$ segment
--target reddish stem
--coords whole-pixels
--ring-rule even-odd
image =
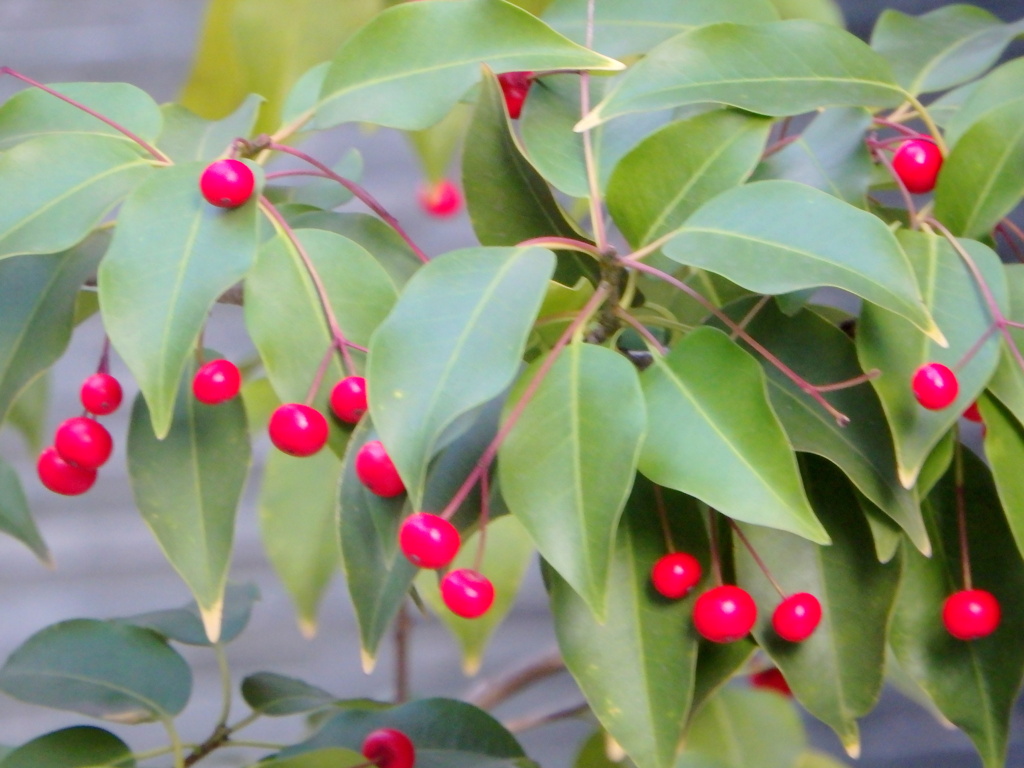
[[[740,540],[751,555],[760,569],[783,600],[788,596],[774,577],[769,569],[741,529],[735,521],[730,518],[729,523],[734,533]]]
[[[110,362],[110,355],[111,343],[108,335],[104,334],[104,339],[100,359],[97,368],[97,373],[109,374]]]
[[[31,86],[39,89],[69,104],[83,112],[92,116],[111,127],[142,148],[160,162],[168,165],[172,164],[171,159],[158,149],[122,125],[76,100],[61,93],[7,66],[2,66],[0,70],[0,75],[7,74]]]
[[[321,360],[307,393],[304,403],[308,406],[311,406],[322,383],[334,351],[335,345],[332,343],[327,349]]]
[[[900,132],[908,137],[917,138],[923,136],[920,132],[913,129],[900,123],[879,117],[875,117],[873,122],[877,125],[889,128]]]
[[[763,160],[780,151],[789,145],[800,139],[800,135],[795,135],[791,136],[786,136],[779,139],[775,142],[767,147],[760,158]]]
[[[414,241],[393,215],[388,212],[370,193],[361,186],[341,176],[315,158],[302,151],[286,145],[271,141],[266,145],[270,149],[285,153],[300,159],[319,169],[326,177],[334,180],[347,189],[385,221],[407,244],[421,262],[425,263],[429,260],[426,254]]]
[[[649,346],[658,351],[662,355],[667,354],[668,348],[660,342],[656,336],[642,323],[628,312],[620,308],[616,308],[616,316],[623,320],[637,331],[644,339]]]
[[[717,517],[713,508],[709,507],[707,515],[708,519],[709,544],[711,560],[712,577],[715,584],[721,586],[723,582]]]
[[[486,540],[486,531],[490,518],[490,498],[489,477],[487,471],[480,476],[481,509],[478,523],[479,533],[479,539],[474,559],[473,569],[480,573],[482,569],[482,562],[485,550]]]
[[[917,210],[912,197],[909,191],[895,170],[891,161],[886,154],[876,149],[872,153],[885,167],[896,183],[908,212],[909,219],[912,229],[917,229],[918,225],[917,218]]]
[[[652,485],[654,489],[655,503],[666,546],[669,553],[675,553],[676,549],[671,532],[662,487],[657,484]]]

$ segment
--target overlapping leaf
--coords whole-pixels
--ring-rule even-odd
[[[935,106],[939,106],[939,113],[936,117],[941,116],[943,106],[949,105],[957,108],[952,112],[945,127],[945,138],[950,147],[954,147],[966,131],[976,122],[994,110],[1023,98],[1022,91],[1024,87],[1024,59],[1013,59],[993,70],[977,82],[957,89],[941,99]]]
[[[219,296],[243,277],[253,261],[258,243],[255,200],[233,210],[219,209],[204,202],[197,184],[203,165],[188,163],[160,170],[140,187],[123,206],[111,246],[99,269],[99,293],[105,328],[115,348],[131,370],[145,397],[156,436],[162,439],[167,433],[181,376],[209,311]]]
[[[719,195],[696,211],[662,250],[666,255],[680,263],[713,271],[748,289],[765,294],[779,294],[822,286],[839,287],[900,315],[933,337],[942,338],[923,301],[910,264],[895,237],[880,219],[813,188],[788,181],[765,181],[734,188]]]
[[[879,396],[894,437],[899,476],[905,487],[911,488],[930,452],[984,387],[997,365],[999,354],[998,333],[983,342],[970,360],[958,369],[959,396],[948,408],[928,411],[914,398],[911,382],[916,369],[927,362],[938,362],[954,368],[968,350],[987,333],[993,321],[981,292],[964,261],[944,239],[933,235],[905,231],[900,234],[900,241],[911,256],[927,305],[950,343],[945,349],[912,328],[904,319],[876,306],[866,305],[861,314],[856,336],[858,355],[865,370],[876,368],[883,373],[871,382]],[[1001,306],[1007,305],[1007,290],[1002,267],[995,253],[982,244],[971,241],[961,241]]]
[[[1020,462],[1024,455],[1024,428],[1008,409],[990,396],[984,394],[978,403],[984,420],[984,448],[1007,523],[1020,551],[1024,552],[1024,478],[1020,470]]]
[[[165,126],[157,146],[175,162],[211,161],[226,154],[235,138],[248,136],[252,132],[263,98],[257,95],[250,95],[232,114],[219,121],[210,121],[200,117],[181,105],[170,104],[163,107]]]
[[[422,501],[427,466],[444,432],[461,416],[501,393],[516,375],[527,335],[539,308],[554,267],[554,255],[548,250],[533,248],[472,248],[451,252],[429,262],[409,282],[394,309],[372,337],[367,367],[371,415],[377,428],[417,507]]]
[[[640,478],[635,486],[620,527],[611,563],[605,622],[596,621],[590,608],[566,581],[552,573],[549,587],[557,635],[565,661],[602,725],[621,744],[639,768],[669,768],[673,763],[691,704],[699,640],[691,622],[693,597],[673,602],[659,596],[650,585],[651,567],[671,546],[665,540],[657,506],[662,503],[650,482]],[[697,503],[679,493],[662,491],[667,521],[676,546],[698,558],[707,568],[707,539]]]
[[[640,455],[639,470],[656,483],[690,494],[733,518],[792,532],[823,544],[829,537],[816,519],[803,490],[793,451],[767,398],[765,375],[757,362],[717,330],[702,327],[688,334],[664,359],[659,358],[640,376],[648,411],[649,429]]]
[[[214,406],[202,404],[192,396],[190,380],[179,389],[167,432],[161,440],[153,431],[147,405],[142,397],[136,398],[128,438],[128,466],[135,502],[165,554],[191,590],[198,603],[207,637],[214,642],[221,636],[226,582],[233,544],[235,515],[252,458],[243,405],[240,397]]]
[[[248,676],[242,681],[241,692],[246,702],[254,711],[269,716],[283,716],[316,711],[332,705],[337,698],[322,689],[297,679],[270,672],[260,672]]]
[[[118,737],[106,730],[90,726],[75,726],[51,732],[35,738],[13,750],[0,761],[0,768],[102,768],[115,765],[119,768],[134,768],[136,764],[130,748]]]
[[[457,3],[405,3],[381,13],[346,42],[336,54],[325,79],[316,118],[322,128],[345,122],[364,121],[405,129],[423,129],[440,120],[479,77],[481,63],[495,71],[590,70],[616,71],[625,68],[621,63],[579,46],[550,29],[535,17],[503,0],[467,0]]]
[[[169,640],[195,646],[209,646],[213,645],[205,629],[201,612],[193,601],[183,607],[153,611],[124,618],[118,621],[151,630]],[[241,634],[248,624],[254,603],[260,598],[259,589],[252,583],[228,584],[224,593],[224,602],[220,635],[216,642],[222,645],[229,643]]]
[[[830,106],[897,106],[904,98],[885,60],[848,32],[830,25],[800,20],[793,20],[748,26],[723,22],[677,35],[658,46],[621,78],[617,87],[578,124],[578,131],[631,112],[648,111],[704,102],[718,102],[765,115],[778,116],[799,114]]]

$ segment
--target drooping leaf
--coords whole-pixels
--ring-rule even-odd
[[[610,94],[581,121],[576,130],[585,129],[630,112],[655,110],[709,101],[726,104],[760,114],[775,116],[795,115],[830,106],[896,107],[903,99],[900,87],[896,84],[885,60],[848,32],[833,26],[802,20],[793,20],[747,26],[729,23],[716,24],[680,34],[659,45],[624,75]]]
[[[662,503],[651,483],[639,477],[624,513],[610,567],[606,620],[599,624],[589,607],[568,583],[552,572],[550,590],[556,633],[567,665],[602,725],[622,746],[639,768],[669,768],[673,763],[690,707],[699,640],[691,621],[693,597],[671,602],[656,593],[650,583],[651,570],[657,559],[668,552],[657,506]],[[675,492],[663,490],[664,512],[676,546],[698,558],[706,569],[708,562],[707,539],[699,510],[693,500]]]
[[[970,126],[944,161],[935,190],[935,216],[957,236],[978,237],[986,234],[1017,205],[1024,193],[1024,183],[1021,179],[1020,169],[1024,163],[1024,98],[993,108]]]
[[[953,368],[962,357],[989,329],[992,319],[969,270],[955,250],[941,237],[903,230],[898,238],[911,257],[927,306],[950,343],[945,349],[912,328],[905,320],[879,307],[865,305],[858,323],[856,340],[859,358],[865,370],[878,369],[883,373],[871,382],[879,396],[894,437],[899,477],[906,488],[912,487],[929,453],[983,388],[997,365],[1000,342],[995,334],[985,340],[969,362],[958,370],[959,396],[948,408],[930,411],[919,404],[912,391],[911,382],[916,369],[927,362],[939,362]],[[995,253],[982,244],[965,240],[960,243],[975,262],[999,304],[1005,308],[1007,291],[1002,268]]]
[[[49,626],[34,634],[13,652],[0,671],[0,691],[25,702],[65,710],[124,724],[135,724],[174,717],[183,709],[191,693],[191,671],[184,659],[155,634],[147,630],[123,624],[86,619],[73,619]]]
[[[31,382],[60,358],[68,345],[73,327],[75,300],[80,287],[95,270],[109,241],[107,233],[97,233],[65,253],[23,256],[0,261],[0,423],[4,420],[14,402]]]
[[[197,184],[203,165],[189,162],[160,170],[135,191],[122,208],[111,246],[99,269],[99,292],[104,325],[112,343],[133,374],[146,399],[156,436],[163,439],[170,427],[176,394],[184,369],[209,312],[218,297],[245,275],[255,255],[258,235],[255,199],[232,211],[213,207],[202,198]]]
[[[881,14],[871,36],[871,46],[890,62],[897,82],[913,95],[947,89],[968,81],[983,73],[996,61],[1010,41],[1024,30],[1024,25],[1004,23],[983,9],[966,5],[950,5],[916,17],[889,9]]]
[[[752,24],[776,21],[779,17],[769,0],[663,0],[657,2],[634,3],[628,0],[611,0],[596,4],[593,29],[594,41],[593,48],[609,56],[619,58],[646,52],[666,39],[695,27],[724,22]],[[585,44],[587,39],[587,0],[555,0],[543,15],[544,20],[556,31],[581,44]]]
[[[394,308],[371,339],[368,363],[370,413],[381,438],[405,483],[415,507],[421,505],[427,466],[443,433],[461,415],[490,400],[506,388],[517,371],[526,339],[554,268],[554,255],[548,250],[533,248],[471,248],[451,252],[429,262],[410,280]]]
[[[196,646],[209,646],[213,644],[207,634],[204,625],[202,615],[194,601],[179,608],[154,611],[123,618],[118,621],[151,630],[169,640]],[[227,584],[224,594],[223,616],[220,635],[217,642],[222,645],[229,643],[242,633],[248,624],[253,605],[261,596],[254,583]]]
[[[648,411],[648,432],[639,459],[640,471],[656,483],[688,493],[735,519],[787,530],[820,543],[828,542],[828,536],[816,519],[804,493],[794,454],[767,398],[765,376],[760,366],[724,334],[711,328],[699,328],[688,335],[664,358],[659,358],[640,376]]]
[[[946,106],[955,107],[945,125],[945,137],[949,147],[955,147],[959,140],[973,124],[993,111],[1022,98],[1022,87],[1024,87],[1024,59],[1017,58],[1011,60],[996,68],[977,82],[956,90],[945,96],[937,103],[940,116]],[[930,111],[934,111],[935,105],[930,105]],[[960,99],[952,98],[959,93]]]
[[[855,496],[843,477],[834,469],[819,460],[806,462],[806,483],[814,508],[833,541],[830,547],[821,547],[786,533],[753,526],[743,526],[746,537],[787,595],[808,591],[820,601],[824,618],[809,639],[796,644],[780,638],[772,629],[771,615],[780,598],[745,547],[736,546],[738,581],[751,593],[761,610],[754,632],[760,646],[782,671],[795,696],[806,709],[834,729],[849,754],[856,756],[861,752],[857,720],[873,709],[882,690],[888,621],[899,580],[899,562],[878,563],[870,530]]]
[[[469,128],[470,141],[466,141],[462,161],[463,184],[468,212],[476,235],[482,245],[497,246],[512,246],[529,239],[544,236],[587,239],[567,218],[545,181],[528,162],[508,124],[501,88],[492,73],[486,73]],[[560,282],[573,285],[580,276],[595,272],[594,259],[573,251],[558,253],[558,265],[555,275]]]
[[[844,289],[902,316],[930,335],[939,337],[937,329],[922,300],[910,263],[891,231],[876,217],[816,189],[789,181],[763,181],[737,187],[715,197],[695,212],[662,251],[677,262],[711,270],[746,288],[764,294],[781,294],[825,285]]]
[[[421,571],[416,580],[417,593],[446,626],[459,643],[462,651],[462,666],[465,674],[471,676],[479,671],[487,645],[511,609],[527,569],[533,560],[534,546],[522,524],[510,514],[488,523],[484,538],[479,532],[465,540],[450,568],[476,568],[475,561],[479,546],[485,546],[479,570],[494,584],[495,594],[494,603],[484,615],[474,619],[465,619],[454,614],[445,606],[438,588],[438,577],[434,572]]]
[[[827,411],[773,364],[759,357],[768,377],[770,400],[795,450],[821,455],[843,470],[861,492],[902,528],[922,552],[930,551],[917,499],[913,493],[902,486],[895,467],[896,461],[891,434],[877,394],[867,383],[823,394],[827,401],[851,421],[841,428]],[[770,302],[746,326],[746,331],[793,371],[814,384],[825,385],[854,379],[862,374],[853,342],[841,330],[808,309],[788,317]],[[737,323],[751,310],[754,300],[735,303],[728,310]]]
[[[75,726],[51,732],[35,738],[13,750],[0,761],[0,768],[102,768],[110,765],[119,768],[134,768],[136,763],[131,750],[120,738],[103,729],[91,726]]]
[[[0,530],[25,544],[44,564],[52,564],[51,555],[31,515],[30,509],[18,475],[9,464],[0,459]]]
[[[865,133],[872,121],[870,113],[864,109],[852,107],[823,110],[802,132],[797,139],[779,151],[767,157],[753,174],[754,180],[771,179],[782,179],[799,182],[831,194],[857,207],[864,207],[866,194],[872,178],[873,164],[864,140]]]
[[[234,139],[248,137],[253,130],[258,113],[264,100],[260,95],[249,95],[232,114],[218,121],[210,121],[198,116],[185,107],[178,104],[170,104],[163,107],[165,126],[157,146],[175,162],[210,161],[226,155]]]
[[[457,3],[403,3],[380,14],[355,34],[339,49],[326,76],[317,111],[317,123],[324,128],[345,122],[362,121],[404,129],[423,129],[440,120],[480,76],[480,64],[486,64],[494,71],[586,70],[615,71],[625,68],[621,63],[584,48],[557,34],[534,16],[502,0],[467,0]],[[436,44],[441,39],[449,41],[445,46]]]
[[[321,451],[313,456],[298,458],[274,450],[267,458],[258,509],[263,544],[269,560],[294,602],[300,629],[307,636],[315,635],[320,601],[339,567],[340,557],[335,529],[336,525],[337,490],[342,466],[332,451]]]
[[[107,136],[81,136],[70,142],[58,133],[31,139],[0,154],[0,259],[21,254],[52,253],[70,248],[83,240],[113,206],[123,198],[151,172],[150,161],[135,145]]]
[[[498,465],[502,493],[512,513],[523,523],[543,557],[583,598],[595,615],[604,618],[604,597],[618,522],[634,479],[638,455],[647,426],[644,403],[635,368],[619,353],[595,345],[573,344],[566,346],[540,383],[499,450]],[[545,356],[524,372],[509,402],[512,409],[544,364]]]
[[[101,136],[131,143],[132,140],[102,120],[57,97],[36,88],[27,88],[8,99],[0,108],[0,151],[8,149],[18,143],[44,135],[60,134],[62,141],[67,142],[74,136]],[[146,141],[153,142],[160,133],[163,122],[159,107],[145,91],[127,83],[82,82],[50,84],[49,87],[108,118]]]
[[[975,641],[961,641],[948,634],[940,619],[943,601],[955,591],[963,588],[956,506],[955,470],[948,473],[932,492],[925,506],[936,555],[929,560],[904,546],[904,569],[889,639],[903,669],[925,689],[944,716],[970,737],[987,768],[1004,767],[1011,712],[1024,675],[1024,646],[1018,641],[1024,629],[1024,613],[1021,596],[1024,592],[1024,563],[1005,521],[987,469],[969,454],[964,454],[966,525],[974,587],[992,592],[1002,606],[1002,623],[992,635]]]
[[[789,700],[772,692],[753,689],[727,688],[712,697],[694,719],[687,736],[686,750],[717,761],[725,768],[748,768],[755,765],[759,768],[792,768],[807,743],[799,716]]]
[[[201,403],[191,395],[190,375],[177,394],[167,433],[162,440],[153,432],[147,404],[141,396],[135,400],[128,437],[128,469],[136,505],[170,563],[188,585],[197,601],[207,637],[214,643],[221,637],[226,583],[233,545],[235,515],[252,458],[244,410],[240,397],[214,406]],[[186,372],[194,371],[194,362]]]
[[[1011,411],[1019,422],[1024,423],[1024,357],[1020,358],[1012,351],[1008,342],[1004,338],[1000,343],[999,363],[987,385],[990,392],[1005,406]],[[1004,264],[1003,268],[1009,292],[1009,308],[1008,317],[1012,320],[1019,322],[1024,318],[1024,265]],[[1024,330],[1012,327],[1007,329],[1018,350],[1024,349]]]
[[[24,439],[30,452],[36,454],[41,452],[48,438],[46,421],[50,402],[51,376],[49,370],[38,376],[23,388],[11,405],[4,422],[20,433]]]
[[[679,227],[699,207],[717,195],[745,181],[760,159],[771,124],[768,120],[730,110],[718,110],[685,120],[672,123],[648,137],[621,160],[612,175],[608,187],[608,207],[613,218],[627,240],[635,247],[649,243]]]
[[[720,644],[702,639],[699,645],[692,705],[690,716],[691,722],[703,707],[747,665],[758,649],[751,635],[734,643]],[[727,550],[724,555],[731,555],[731,550]]]
[[[284,716],[316,711],[335,704],[336,697],[320,688],[300,680],[271,672],[260,672],[248,676],[242,681],[241,692],[246,702],[254,711],[269,716]]]
[[[985,456],[988,460],[1006,520],[1020,551],[1024,552],[1024,487],[1019,461],[1024,455],[1024,427],[1004,406],[987,394],[981,397],[978,402],[984,421],[983,433]]]

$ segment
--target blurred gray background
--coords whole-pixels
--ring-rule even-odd
[[[189,594],[167,563],[133,507],[120,449],[87,496],[68,499],[47,493],[34,477],[33,460],[17,434],[0,432],[0,453],[20,470],[39,524],[58,565],[54,571],[43,568],[22,545],[0,537],[0,606],[8,620],[0,624],[0,660],[41,627],[66,618],[123,616],[189,602]],[[150,92],[158,101],[173,100],[187,73],[206,2],[199,0],[0,0],[0,61],[42,81],[115,80],[131,82]],[[314,640],[303,639],[296,627],[289,601],[263,556],[253,504],[259,470],[251,478],[248,500],[240,512],[232,580],[256,582],[262,593],[249,630],[227,649],[236,679],[255,671],[270,670],[303,678],[345,697],[390,697],[393,687],[393,662],[387,643],[375,673],[365,676],[360,666],[356,631],[340,576],[324,602],[320,632]],[[980,766],[962,735],[944,729],[922,709],[889,692],[863,724],[863,764],[866,768]],[[365,156],[365,183],[432,254],[474,242],[464,217],[442,221],[429,219],[419,209],[414,196],[420,180],[415,160],[401,136],[385,130],[368,137],[355,130],[339,138],[359,145]],[[520,665],[555,646],[543,593],[535,571],[512,615],[491,648],[481,674],[485,677]],[[437,623],[417,616],[413,630],[412,689],[418,695],[459,695],[475,685],[461,673],[456,647]],[[55,368],[51,428],[77,411],[77,384],[95,368],[102,339],[97,322],[89,321],[76,332],[67,355]],[[184,650],[196,673],[194,700],[180,722],[187,740],[203,740],[215,721],[220,702],[217,669],[212,654],[198,649]],[[0,696],[0,744],[16,744],[50,729],[83,722],[84,718],[31,706]],[[576,720],[529,731],[521,737],[529,754],[549,768],[567,765],[593,724]],[[570,679],[561,674],[497,711],[500,716],[513,717],[570,707],[581,700]],[[919,13],[941,5],[930,0],[850,0],[844,4],[850,27],[863,36],[884,6]],[[220,308],[213,318],[208,343],[238,358],[248,349],[237,308]],[[246,733],[247,739],[294,740],[302,733],[302,723],[292,719],[262,721]],[[138,750],[165,744],[158,725],[116,729]],[[1024,0],[978,2],[1008,20],[1024,15]],[[839,753],[838,742],[826,729],[809,721],[810,734],[817,747]],[[244,755],[227,749],[202,762],[212,766],[239,765]],[[124,412],[107,421],[116,440],[125,434]],[[1016,744],[1008,765],[1024,765],[1024,751]],[[11,81],[0,83],[0,98],[17,90]],[[115,363],[114,372],[131,381],[123,367]]]

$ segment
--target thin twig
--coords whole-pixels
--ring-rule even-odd
[[[735,520],[730,519],[729,521],[731,528],[751,555],[760,569],[777,592],[781,598],[786,599],[787,595],[773,575],[763,560],[757,552]]]
[[[506,721],[504,725],[507,730],[514,734],[521,733],[545,725],[584,714],[590,711],[589,705],[585,702],[581,702],[572,706],[550,712],[527,715]]]
[[[466,701],[484,710],[490,710],[519,692],[542,680],[565,671],[565,662],[557,648],[548,651],[532,660],[522,667],[487,680],[482,681],[464,697]]]

